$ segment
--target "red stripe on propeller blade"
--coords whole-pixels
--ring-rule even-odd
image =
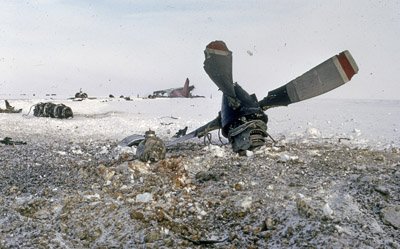
[[[347,76],[350,81],[351,79],[356,73],[354,69],[346,56],[347,55],[343,52],[336,56],[339,61],[339,62]]]
[[[225,51],[229,51],[226,45],[223,41],[216,41],[209,43],[206,48],[212,49]]]

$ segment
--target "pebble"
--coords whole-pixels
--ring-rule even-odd
[[[381,211],[381,215],[384,223],[392,226],[397,229],[399,229],[400,227],[400,205],[396,205],[398,206],[390,206],[386,208]]]
[[[161,239],[162,237],[160,233],[155,231],[153,231],[151,232],[144,237],[144,242],[147,243],[153,243]]]
[[[130,217],[133,219],[142,219],[144,218],[144,214],[141,212],[136,211],[132,211],[131,213],[130,211]]]

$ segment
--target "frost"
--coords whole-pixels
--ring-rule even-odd
[[[248,157],[252,157],[254,154],[254,152],[252,151],[246,150],[246,156]]]
[[[76,149],[78,150],[72,150],[72,153],[80,155],[83,154],[82,150],[80,149]]]
[[[103,146],[101,151],[98,153],[103,154],[107,154],[108,152],[108,148],[105,146]]]
[[[250,196],[246,197],[241,201],[240,206],[245,209],[249,209],[251,206],[252,202],[252,198],[253,197]]]
[[[97,192],[96,194],[90,195],[85,195],[84,197],[88,199],[100,199],[100,196]]]
[[[138,194],[136,197],[136,202],[141,202],[145,203],[149,202],[153,200],[153,195],[150,193],[144,193],[142,194]]]
[[[208,145],[209,146],[203,148],[203,150],[210,152],[212,156],[217,157],[224,157],[226,156],[226,152],[225,152],[224,148],[216,145],[211,145],[212,144]]]
[[[287,153],[281,153],[280,156],[280,162],[296,161],[299,159],[298,156],[294,156]]]

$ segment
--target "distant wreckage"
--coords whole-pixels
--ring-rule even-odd
[[[5,100],[5,103],[6,109],[4,109],[0,108],[0,113],[21,113],[22,111],[22,109],[16,109],[15,107],[11,106],[7,100]]]
[[[205,97],[203,96],[192,95],[191,91],[192,91],[196,88],[192,85],[191,87],[189,84],[189,79],[187,78],[185,82],[183,87],[177,88],[173,88],[155,91],[154,90],[153,95],[150,95],[149,98],[188,98]]]

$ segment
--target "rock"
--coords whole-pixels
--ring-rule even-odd
[[[151,168],[145,163],[137,160],[132,163],[132,169],[139,171],[139,173],[144,174],[149,174],[151,172]]]
[[[196,180],[201,183],[203,182],[210,181],[210,180],[217,181],[219,180],[220,176],[215,174],[203,171],[199,171],[195,176]]]
[[[130,217],[133,219],[142,219],[144,218],[144,214],[140,212],[136,211],[132,211],[131,213],[130,211]]]
[[[254,152],[252,151],[246,150],[246,156],[248,157],[252,157],[254,154]]]
[[[389,195],[389,190],[384,186],[382,186],[378,185],[380,186],[375,186],[375,190],[383,195]]]
[[[111,180],[115,173],[115,171],[109,168],[108,168],[102,164],[100,164],[98,170],[99,174],[102,175],[104,180],[107,181]]]
[[[398,206],[390,206],[386,208],[381,211],[381,215],[382,219],[385,224],[390,225],[398,229],[400,228],[400,205],[396,205]]]
[[[144,242],[147,243],[153,243],[158,240],[162,239],[162,238],[161,234],[155,231],[153,231],[151,232],[144,237]]]
[[[223,199],[227,197],[228,197],[229,194],[228,191],[222,191],[221,194],[221,198],[223,198]]]
[[[334,214],[333,210],[331,209],[328,203],[326,203],[323,207],[323,212],[325,216],[330,217]]]
[[[238,191],[242,191],[244,188],[243,184],[244,185],[241,181],[239,184],[238,182],[235,186],[235,190]]]
[[[264,220],[262,228],[263,231],[268,230],[273,230],[275,225],[275,223],[271,217],[268,217]]]
[[[315,212],[311,206],[303,199],[299,198],[297,198],[296,201],[296,205],[299,215],[302,216],[309,218],[315,216]]]
[[[371,220],[370,226],[369,224],[371,232],[375,234],[379,234],[384,233],[384,231],[381,227],[376,221],[375,218],[372,222]]]

